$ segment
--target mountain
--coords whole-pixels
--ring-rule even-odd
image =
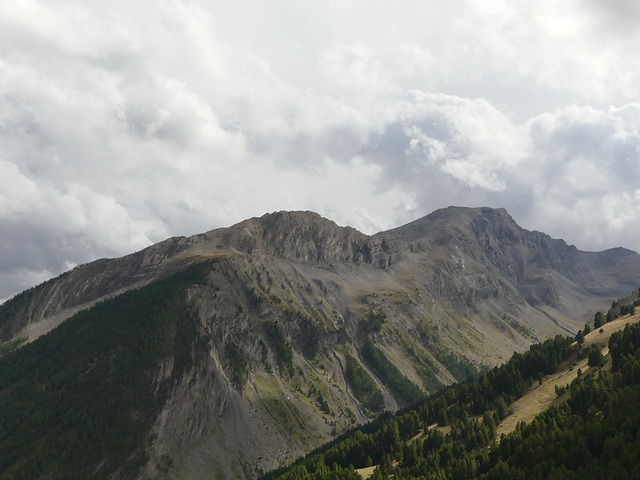
[[[559,336],[536,345],[523,354],[516,354],[506,363],[482,375],[476,380],[454,385],[393,416],[386,415],[318,449],[291,465],[266,474],[261,480],[389,479],[420,480],[427,478],[450,478],[490,480],[532,479],[576,480],[581,479],[640,478],[638,433],[640,429],[640,356],[640,327],[638,315],[626,315],[596,330],[573,338]]]
[[[507,360],[513,352],[556,334],[575,334],[595,312],[640,285],[640,254],[624,249],[585,253],[549,236],[520,228],[505,210],[450,207],[396,229],[369,236],[309,212],[277,212],[195,236],[172,238],[124,258],[100,260],[81,266],[18,295],[0,307],[0,347],[5,354],[0,360],[0,409],[5,412],[0,429],[0,478],[41,478],[58,475],[71,478],[69,467],[78,478],[254,478],[259,472],[290,461],[349,428],[414,402],[422,395]],[[59,438],[74,446],[60,451]]]

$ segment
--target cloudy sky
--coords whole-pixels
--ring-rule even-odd
[[[195,234],[277,210],[313,210],[333,220],[369,233],[395,227],[449,205],[505,207],[523,228],[541,230],[587,251],[619,246],[640,250],[640,4],[634,0],[436,1],[172,0],[112,0],[108,2],[65,0],[0,2],[0,301],[76,265],[98,258],[124,255],[171,236]]]

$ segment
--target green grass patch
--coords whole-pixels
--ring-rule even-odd
[[[402,373],[386,356],[380,349],[375,346],[371,340],[367,340],[362,350],[363,357],[369,366],[383,383],[389,387],[396,398],[406,405],[411,404],[423,397],[421,390]]]
[[[383,396],[372,377],[367,373],[352,355],[346,354],[346,376],[350,386],[358,400],[368,409],[374,412],[378,412],[382,410],[384,406],[384,400]]]

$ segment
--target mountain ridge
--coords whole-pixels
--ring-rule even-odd
[[[454,207],[446,207],[400,227],[370,235],[364,234],[351,227],[343,227],[311,211],[275,212],[245,220],[230,227],[215,229],[198,235],[173,237],[135,253],[116,259],[101,259],[77,267],[57,278],[73,276],[74,272],[82,271],[85,278],[95,275],[109,263],[110,276],[121,280],[119,284],[111,284],[103,278],[96,278],[103,289],[95,292],[85,283],[62,301],[57,309],[49,302],[38,311],[27,315],[29,324],[56,314],[61,310],[87,304],[99,298],[149,281],[167,266],[167,261],[183,255],[219,254],[227,248],[230,255],[235,250],[247,254],[260,253],[295,262],[330,265],[342,264],[371,265],[380,268],[387,268],[408,253],[430,252],[442,245],[456,245],[464,234],[474,233],[477,240],[485,243],[481,249],[487,253],[485,260],[479,251],[473,252],[477,259],[494,263],[504,275],[517,285],[524,272],[517,267],[521,258],[512,259],[507,265],[502,257],[505,248],[537,243],[542,250],[551,249],[554,264],[541,266],[557,270],[572,281],[578,281],[593,294],[615,296],[621,294],[622,288],[613,286],[603,287],[600,281],[587,280],[577,271],[570,271],[563,267],[560,257],[569,255],[593,258],[591,262],[581,259],[577,269],[594,268],[588,263],[597,262],[601,268],[614,257],[635,257],[635,252],[619,247],[599,252],[583,252],[561,240],[554,239],[543,233],[521,229],[505,209]],[[0,324],[0,339],[9,340],[24,324],[9,326],[5,323]],[[624,281],[627,291],[632,285],[630,278]],[[536,293],[528,296],[527,301],[536,301]],[[525,284],[525,290],[533,286]]]
[[[255,478],[258,472],[289,461],[342,432],[379,414],[383,409],[396,410],[414,397],[410,385],[427,394],[502,361],[533,343],[558,334],[576,333],[592,313],[640,285],[640,255],[626,250],[586,253],[542,233],[521,229],[504,209],[450,207],[389,231],[366,235],[310,212],[275,212],[190,237],[174,237],[127,256],[83,265],[22,294],[0,306],[0,338],[17,350],[8,356],[21,355],[19,344],[26,337],[38,349],[51,342],[46,333],[67,325],[71,343],[85,329],[102,328],[97,322],[113,321],[104,304],[118,311],[121,301],[160,303],[152,297],[156,285],[196,268],[203,272],[198,281],[183,287],[189,314],[190,359],[189,369],[175,370],[176,358],[184,358],[186,345],[167,346],[139,382],[153,391],[169,392],[144,428],[151,434],[136,450],[146,461],[135,478],[207,478],[214,470],[222,478]],[[83,371],[112,357],[87,359]],[[187,325],[172,324],[177,336]],[[117,346],[119,331],[112,331],[112,343]],[[250,452],[242,447],[248,443],[260,446]],[[154,319],[144,319],[153,330]],[[166,336],[166,329],[152,335]]]

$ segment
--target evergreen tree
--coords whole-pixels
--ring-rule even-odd
[[[594,328],[599,328],[603,326],[606,322],[606,319],[602,312],[598,312],[595,314],[594,321]]]
[[[590,351],[588,359],[588,366],[598,368],[604,365],[604,358],[600,349],[599,348],[595,348]]]

